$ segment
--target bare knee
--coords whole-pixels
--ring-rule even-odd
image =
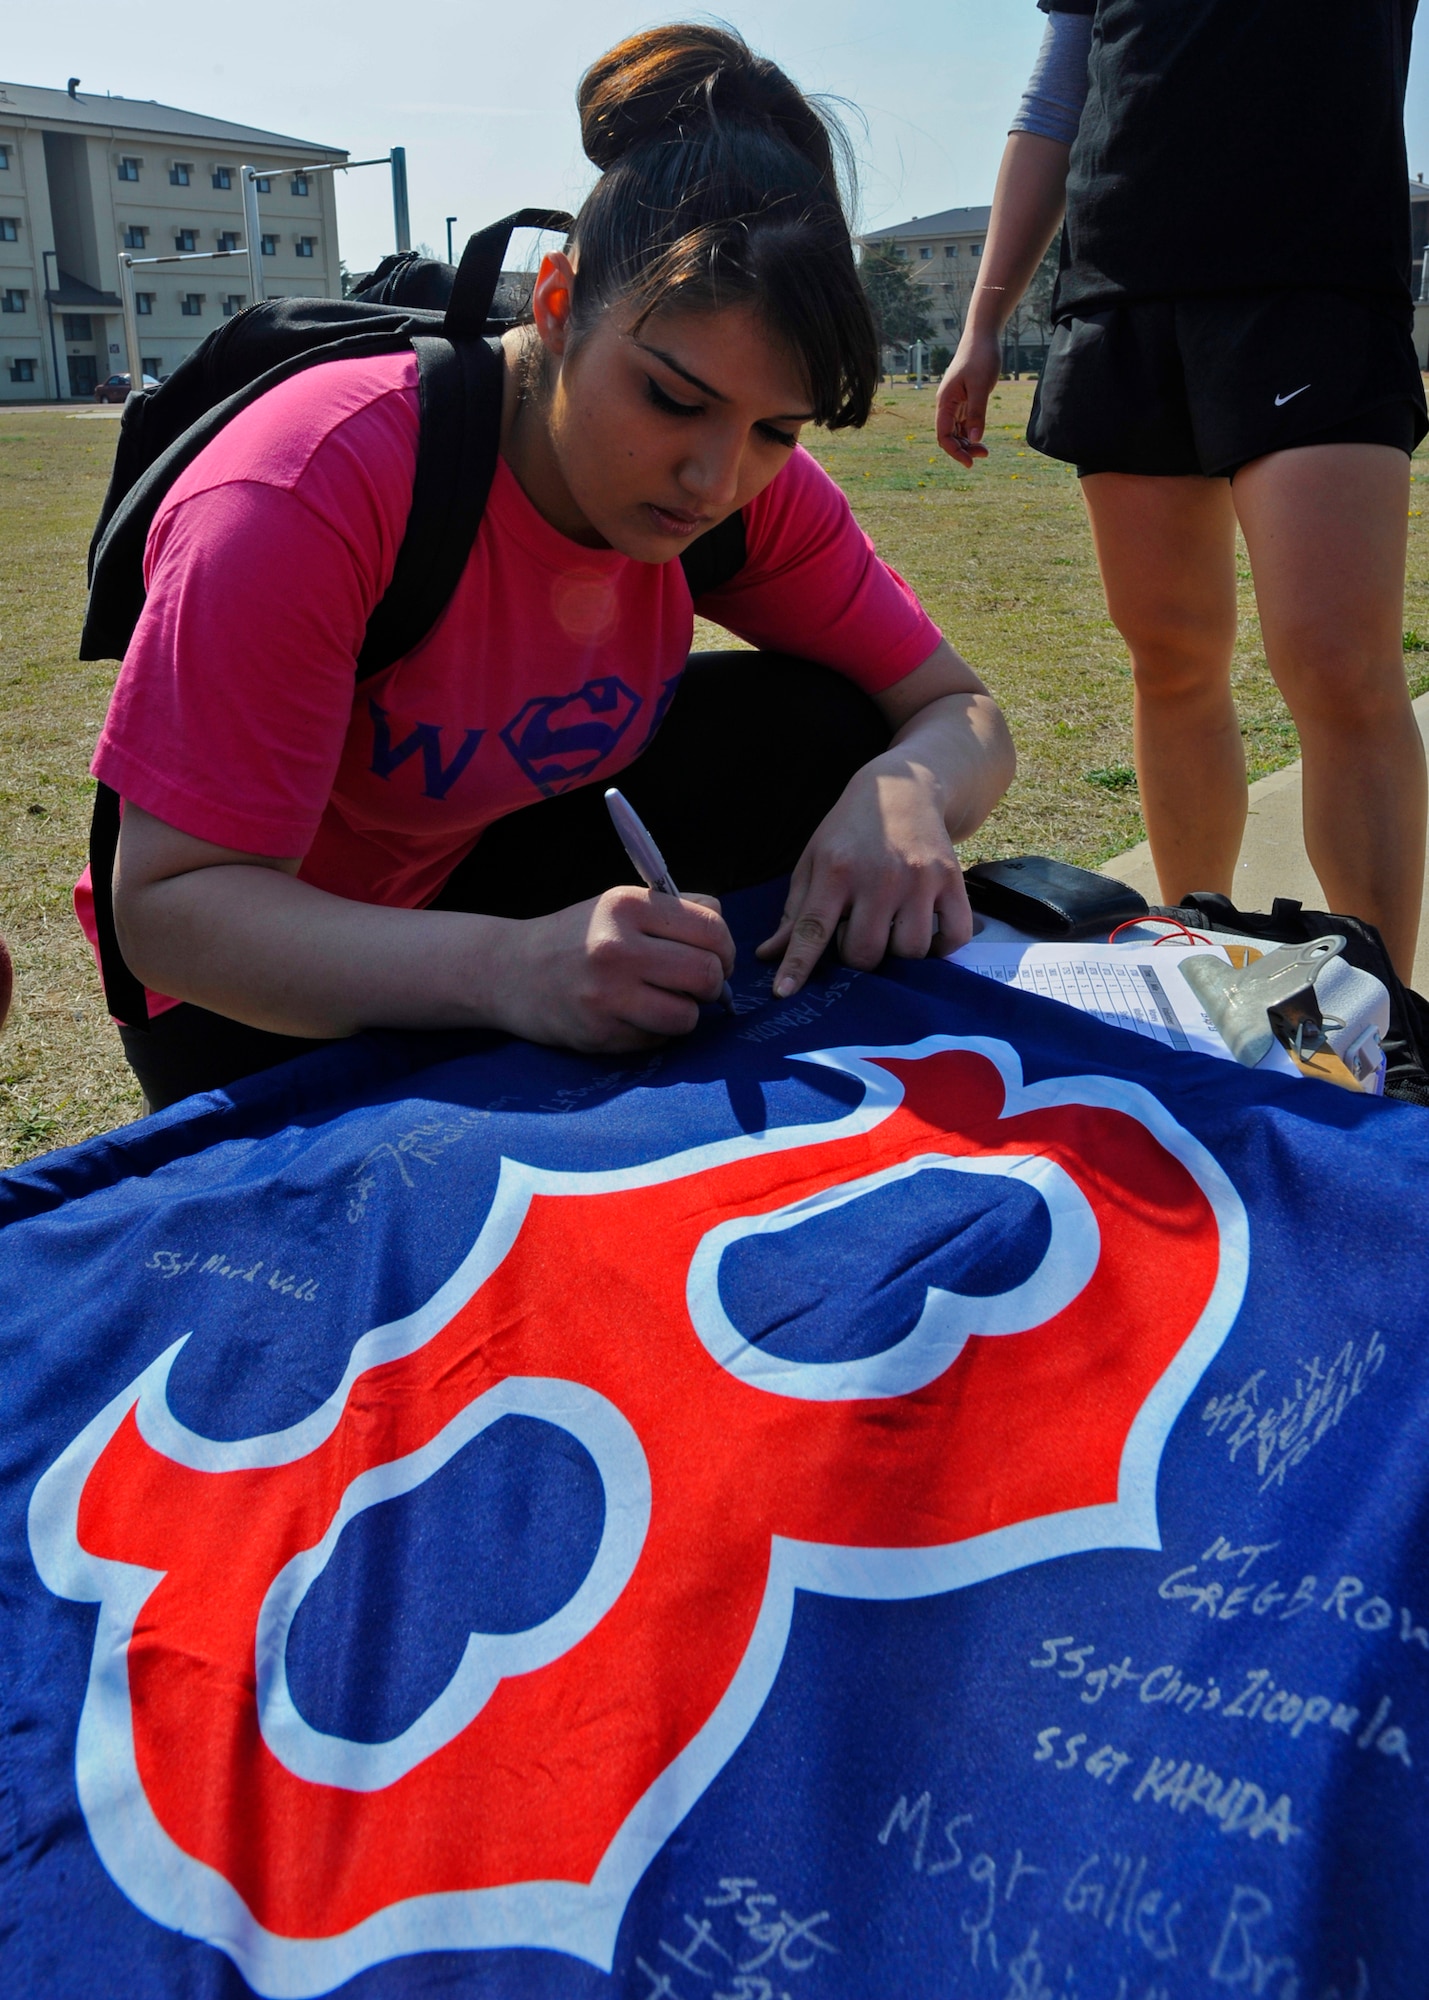
[[[1173,587],[1107,589],[1108,612],[1129,650],[1138,695],[1155,700],[1185,700],[1226,686],[1236,632],[1236,609],[1233,598],[1218,602],[1220,593],[1179,588]]]
[[[1117,624],[1130,653],[1134,682],[1138,696],[1144,700],[1184,703],[1188,700],[1222,698],[1228,685],[1233,636],[1187,622],[1131,620]]]
[[[1280,635],[1268,661],[1298,725],[1372,733],[1396,727],[1411,717],[1409,694],[1399,647],[1373,646],[1358,639],[1340,640],[1308,626],[1295,633]]]

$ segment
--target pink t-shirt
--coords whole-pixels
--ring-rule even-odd
[[[345,898],[408,908],[426,903],[494,819],[579,783],[611,780],[649,742],[682,671],[692,638],[692,602],[680,562],[653,565],[571,543],[540,516],[502,460],[462,580],[434,632],[384,673],[358,684],[354,673],[367,622],[390,581],[410,505],[419,426],[415,357],[398,355],[325,364],[296,376],[235,418],[176,481],[151,527],[145,558],[146,603],[119,676],[91,770],[125,799],[194,837],[263,856],[302,857],[301,879]],[[876,693],[932,654],[941,636],[906,585],[876,556],[835,483],[799,449],[746,513],[748,558],[738,577],[699,610],[754,644],[820,661]],[[92,941],[95,933],[87,873],[76,889],[77,915]]]

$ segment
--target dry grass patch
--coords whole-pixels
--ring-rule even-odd
[[[78,664],[75,656],[84,603],[84,554],[106,482],[117,426],[109,421],[7,411],[0,414],[0,824],[0,922],[16,964],[14,1010],[0,1046],[0,1163],[13,1161],[72,1142],[138,1115],[140,1097],[107,1019],[94,962],[73,918],[70,892],[84,861],[93,788],[86,770],[113,683],[112,666]]]

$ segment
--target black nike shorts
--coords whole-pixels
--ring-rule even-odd
[[[1140,301],[1069,319],[1055,326],[1026,435],[1035,450],[1075,464],[1079,473],[1231,476],[1248,462],[1279,450],[1326,443],[1385,443],[1411,454],[1429,428],[1423,381],[1411,337],[1412,317],[1391,305],[1329,290]]]

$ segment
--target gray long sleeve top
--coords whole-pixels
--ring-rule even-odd
[[[1088,93],[1088,64],[1093,22],[1090,14],[1051,11],[1028,86],[1009,130],[1029,132],[1069,145],[1074,141]]]

